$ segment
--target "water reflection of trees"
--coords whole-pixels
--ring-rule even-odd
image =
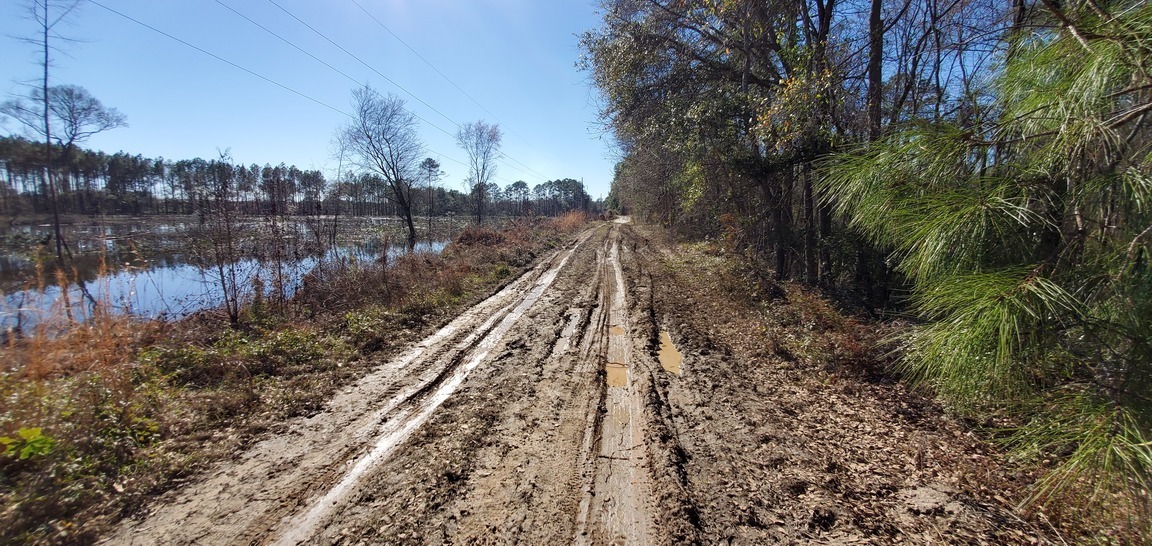
[[[0,309],[0,329],[15,326],[31,327],[61,301],[60,294],[67,293],[68,313],[80,318],[93,314],[92,304],[97,301],[109,311],[150,317],[175,316],[222,305],[225,298],[219,283],[219,264],[209,249],[208,226],[195,221],[173,224],[125,224],[72,226],[72,241],[81,241],[85,252],[77,253],[62,276],[55,275],[51,253],[37,255],[36,248],[0,255],[0,289],[5,297]],[[250,301],[258,291],[265,304],[287,304],[307,273],[323,263],[333,267],[376,263],[382,255],[394,257],[406,251],[403,237],[390,233],[391,223],[386,219],[354,222],[343,230],[336,245],[319,244],[303,220],[279,218],[274,230],[267,220],[246,218],[236,223],[237,249],[225,265],[234,272],[233,301]],[[416,251],[439,252],[447,242],[446,238],[419,242]],[[31,240],[37,236],[35,228],[21,230]]]

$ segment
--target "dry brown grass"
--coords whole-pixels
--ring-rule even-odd
[[[551,220],[551,224],[558,230],[566,233],[570,233],[580,229],[588,222],[588,215],[583,211],[571,211]]]
[[[500,231],[491,227],[483,226],[471,225],[464,228],[454,242],[459,245],[468,246],[494,246],[499,245],[505,242],[505,235]]]
[[[0,458],[0,542],[85,542],[92,537],[78,526],[75,519],[89,507],[115,493],[123,472],[135,462],[140,449],[153,443],[160,435],[159,415],[166,409],[166,399],[147,381],[143,381],[133,359],[137,348],[153,342],[162,328],[158,323],[142,323],[106,311],[107,301],[92,311],[84,304],[62,298],[36,326],[22,336],[13,333],[0,351],[0,358],[5,364],[0,376],[0,435],[8,448]],[[65,274],[57,276],[62,289],[67,288]]]

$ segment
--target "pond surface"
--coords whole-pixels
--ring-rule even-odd
[[[51,277],[36,281],[35,258],[17,254],[0,255],[0,321],[0,332],[19,326],[25,330],[52,318],[63,318],[70,312],[79,318],[89,310],[87,294],[118,312],[146,318],[177,318],[197,311],[221,306],[224,300],[216,267],[199,260],[191,249],[187,226],[183,224],[164,224],[149,226],[131,223],[113,225],[72,227],[71,241],[78,256],[71,263],[80,285],[72,285],[64,293]],[[389,261],[407,252],[402,239],[396,238],[400,245],[389,244],[389,238],[378,236],[340,244],[320,254],[305,255],[300,252],[283,252],[279,265],[255,256],[233,262],[238,284],[245,297],[251,296],[253,281],[258,275],[266,291],[272,293],[272,279],[278,276],[284,280],[285,295],[289,297],[295,292],[304,276],[319,264],[336,262],[373,263],[386,256]],[[448,239],[417,242],[415,251],[438,253],[447,245]],[[25,226],[19,236],[39,239],[50,226]],[[50,262],[43,270],[50,276],[53,269]],[[44,254],[54,250],[45,247]]]

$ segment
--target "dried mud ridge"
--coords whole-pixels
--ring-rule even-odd
[[[639,544],[807,542],[849,543],[1023,541],[1026,535],[1003,510],[968,493],[941,472],[891,476],[893,464],[859,465],[885,483],[868,497],[843,495],[853,463],[806,451],[806,433],[819,446],[821,432],[803,430],[775,409],[802,398],[769,399],[759,391],[778,368],[740,374],[740,349],[725,345],[723,323],[696,323],[691,279],[677,279],[662,265],[669,248],[655,245],[632,225],[619,222],[589,229],[571,244],[332,399],[320,414],[289,422],[282,433],[268,436],[233,461],[222,462],[196,481],[157,500],[147,514],[125,522],[104,541],[110,544]],[[890,449],[912,437],[951,449],[956,442],[949,430],[896,422],[880,442],[889,452],[865,443],[864,456],[898,458]],[[663,369],[656,358],[662,324],[684,348],[683,370],[678,374]],[[856,412],[882,411],[885,401],[868,398]],[[773,397],[785,390],[804,386],[774,385]],[[924,458],[923,445],[904,455]],[[859,486],[872,488],[870,473]]]

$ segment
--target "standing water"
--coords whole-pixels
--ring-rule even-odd
[[[109,245],[104,259],[116,265],[123,264],[122,268],[100,267],[101,258],[85,255],[74,262],[81,283],[71,285],[64,296],[53,278],[46,279],[43,288],[23,288],[5,292],[0,284],[0,332],[18,327],[27,330],[59,313],[66,307],[85,309],[88,296],[107,305],[115,312],[146,318],[181,317],[201,310],[219,307],[225,302],[215,265],[193,264],[189,255],[173,252],[153,257],[149,261],[133,260],[137,265],[131,265],[123,254]],[[260,277],[270,293],[273,277],[282,277],[286,295],[290,297],[299,286],[303,278],[319,264],[337,261],[371,263],[386,255],[389,261],[405,253],[407,246],[380,244],[374,241],[353,245],[337,246],[321,256],[292,256],[278,264],[245,257],[226,267],[237,273],[237,285],[250,296],[254,278]],[[8,286],[18,285],[15,279],[29,275],[32,262],[12,256],[4,256],[0,261],[0,279]],[[418,242],[414,251],[440,253],[446,245],[447,240]],[[111,236],[106,244],[113,245]]]
[[[658,354],[658,358],[661,365],[668,372],[680,375],[683,357],[681,352],[677,348],[672,341],[669,334],[666,330],[662,330],[660,334],[660,348]]]

